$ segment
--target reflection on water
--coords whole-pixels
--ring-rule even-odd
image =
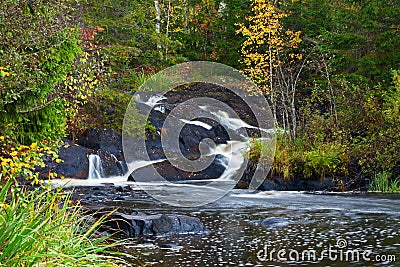
[[[138,256],[141,262],[155,266],[302,266],[400,266],[400,195],[317,195],[288,192],[263,192],[249,195],[243,190],[234,190],[233,192],[213,204],[196,208],[178,208],[160,204],[150,199],[114,202],[105,202],[106,205],[131,208],[148,213],[179,213],[199,217],[210,230],[210,234],[205,236],[176,236],[132,239],[132,244],[125,248],[127,252]],[[276,262],[276,251],[273,260],[265,257],[257,258],[257,253],[261,256],[267,252],[283,249],[288,253],[292,250],[300,252],[314,250],[320,257],[323,250],[329,248],[339,250],[337,242],[348,242],[341,245],[342,255],[347,251],[358,252],[373,251],[368,257],[371,261],[362,260],[362,254],[359,262],[343,257],[341,262],[339,253],[335,261],[327,255],[313,261],[294,262],[289,260]],[[285,224],[265,226],[254,224],[253,221],[269,218],[283,218],[289,222]],[[379,256],[390,260],[379,263],[375,261]],[[393,260],[392,254],[396,257],[397,262]]]

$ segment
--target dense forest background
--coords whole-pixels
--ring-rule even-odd
[[[278,1],[256,0],[130,0],[73,0],[56,1],[50,0],[2,0],[0,10],[0,157],[3,177],[15,177],[22,174],[35,177],[33,165],[42,164],[41,156],[54,150],[61,137],[65,136],[74,141],[87,127],[110,127],[121,130],[125,110],[131,95],[149,76],[166,67],[189,60],[204,60],[220,62],[242,70],[259,85],[260,91],[269,100],[280,133],[275,161],[270,175],[290,179],[297,177],[320,179],[328,177],[341,183],[344,191],[353,179],[375,179],[375,190],[394,191],[400,189],[400,8],[398,0],[306,0]]]

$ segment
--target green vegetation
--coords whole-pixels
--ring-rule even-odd
[[[259,83],[262,92],[269,100],[278,127],[284,130],[279,140],[273,173],[288,179],[298,176],[312,178],[339,178],[345,176],[375,177],[377,173],[387,172],[399,177],[400,135],[399,110],[400,28],[397,18],[400,8],[396,1],[368,0],[363,4],[358,1],[346,0],[341,1],[311,0],[274,2],[263,0],[239,1],[128,1],[73,1],[58,5],[52,2],[6,1],[1,11],[0,33],[3,41],[0,52],[1,111],[0,134],[17,143],[27,145],[45,140],[57,140],[64,135],[75,141],[86,128],[93,126],[121,129],[123,115],[132,93],[152,74],[165,67],[187,60],[213,60],[242,69]],[[132,124],[132,132],[143,127],[144,121],[135,120]],[[32,30],[26,31],[21,24],[32,25]],[[25,23],[14,24],[17,17]]]
[[[1,114],[0,119],[1,130],[5,125],[12,124],[14,128],[12,138],[20,143],[27,144],[43,139],[56,140],[64,133],[65,113],[63,106],[64,100],[58,96],[58,87],[72,68],[75,58],[82,51],[77,42],[78,33],[69,17],[64,15],[70,13],[67,1],[60,5],[55,1],[7,1],[2,2],[0,13],[0,36],[1,44],[0,51],[1,85],[0,110]]]
[[[86,217],[81,215],[79,206],[70,205],[70,196],[63,196],[60,190],[56,192],[39,190],[28,191],[15,186],[11,180],[0,189],[0,234],[0,266],[117,266],[126,262],[119,258],[120,254],[111,250],[116,244],[106,244],[107,237],[95,237],[96,231],[104,218],[90,225],[86,222]]]
[[[295,144],[290,143],[281,136],[279,136],[277,141],[277,146],[274,163],[271,171],[271,175],[280,176],[286,180],[289,180],[295,177],[314,178],[324,179],[327,178],[334,179],[338,177],[345,177],[348,173],[348,161],[346,149],[340,142],[325,142],[322,140],[317,140],[309,142],[300,138],[297,139]]]
[[[43,156],[49,153],[58,164],[56,149],[61,136],[75,141],[83,131],[91,126],[121,128],[123,115],[132,93],[153,74],[168,66],[188,60],[209,60],[227,64],[247,72],[259,85],[262,93],[268,98],[280,132],[273,166],[270,174],[287,180],[302,176],[307,179],[334,179],[338,181],[345,177],[371,181],[369,190],[385,192],[400,192],[400,26],[399,22],[400,6],[399,1],[311,0],[284,1],[250,0],[173,0],[169,1],[75,0],[57,1],[29,0],[3,0],[0,9],[0,156],[1,214],[0,261],[4,266],[47,265],[81,265],[116,264],[115,257],[106,256],[110,246],[102,246],[105,240],[93,238],[95,227],[82,233],[80,209],[69,205],[59,192],[18,190],[18,183],[25,180],[40,185],[35,167],[43,165]],[[136,132],[144,127],[153,135],[156,129],[145,121],[133,116],[135,121],[131,122],[129,131]],[[254,141],[247,156],[254,161],[265,153],[263,143]]]
[[[277,175],[289,180],[295,177],[338,179],[342,177],[359,177],[359,179],[379,179],[379,173],[388,173],[393,177],[399,177],[400,139],[399,109],[398,104],[400,55],[396,47],[400,46],[398,17],[400,6],[396,1],[385,2],[370,0],[362,3],[358,1],[322,1],[308,0],[277,3],[263,0],[252,0],[250,15],[246,16],[247,22],[241,25],[240,33],[247,38],[242,47],[242,57],[246,64],[248,73],[256,78],[262,89],[267,91],[278,126],[284,129],[284,134],[278,137],[277,151],[271,175]],[[300,41],[290,42],[286,35],[300,32]],[[276,21],[275,25],[266,24],[261,21],[272,16]],[[274,35],[283,29],[287,29],[286,34]]]
[[[0,266],[118,266],[122,264],[129,265],[121,259],[122,254],[115,252],[114,248],[117,244],[109,241],[109,237],[98,237],[96,232],[106,216],[95,222],[89,222],[82,212],[80,206],[71,202],[70,195],[65,194],[59,189],[54,191],[42,181],[38,179],[38,174],[35,170],[35,166],[43,166],[43,156],[50,153],[57,163],[61,162],[54,151],[54,147],[44,144],[33,143],[29,146],[6,142],[8,137],[0,136],[0,163],[1,167],[0,180],[0,242]],[[18,185],[23,177],[38,186],[33,190],[29,190],[25,187]],[[53,173],[49,173],[49,178],[53,177]]]
[[[391,175],[385,172],[381,173],[378,173],[370,184],[369,189],[370,191],[381,192],[387,192],[391,193],[400,191],[400,178],[392,179],[391,180]]]

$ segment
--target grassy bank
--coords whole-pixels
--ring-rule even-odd
[[[291,182],[296,179],[313,180],[322,182],[324,180],[331,180],[334,186],[333,190],[347,191],[352,190],[367,190],[373,192],[378,192],[393,193],[400,192],[400,177],[397,177],[395,172],[378,169],[373,170],[362,164],[363,155],[358,155],[360,148],[357,144],[353,144],[342,138],[332,139],[317,137],[312,140],[307,135],[297,138],[294,142],[284,135],[278,135],[273,163],[267,179],[277,179],[285,183]],[[261,141],[254,139],[246,158],[256,163],[263,154]],[[377,155],[376,157],[383,157],[386,155]],[[268,143],[264,146],[268,149]]]
[[[28,191],[17,186],[10,181],[1,187],[0,196],[0,233],[0,266],[119,266],[127,263],[119,257],[119,253],[112,251],[116,244],[107,242],[107,237],[96,238],[96,230],[102,221],[101,219],[93,224],[87,224],[85,217],[81,215],[79,206],[70,204],[69,196],[62,195],[60,191],[54,192],[50,190],[39,189]]]

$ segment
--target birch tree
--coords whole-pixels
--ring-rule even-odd
[[[241,34],[246,38],[241,48],[242,62],[245,66],[244,71],[250,77],[259,85],[259,92],[252,92],[259,94],[265,94],[269,96],[275,119],[277,119],[277,106],[278,98],[283,108],[281,115],[283,129],[289,127],[293,138],[296,134],[296,118],[295,95],[299,73],[302,70],[304,62],[300,64],[299,69],[293,66],[303,59],[303,55],[294,52],[301,41],[300,37],[301,31],[295,32],[289,29],[285,29],[281,21],[284,18],[289,16],[268,0],[252,0],[252,14],[246,18],[247,24],[239,24],[239,28],[236,32]]]

